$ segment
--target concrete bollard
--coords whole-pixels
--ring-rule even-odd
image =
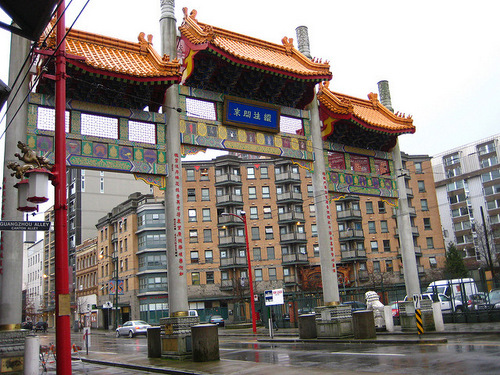
[[[161,327],[151,327],[147,329],[147,336],[148,354],[148,358],[160,358],[161,356]]]
[[[392,312],[392,308],[389,304],[388,306],[384,306],[384,315],[386,327],[386,330],[389,332],[393,332],[394,330],[394,322]]]
[[[191,327],[193,361],[198,362],[202,362],[218,360],[220,359],[218,333],[218,327],[214,324],[199,324]]]
[[[39,363],[40,343],[39,336],[35,335],[28,335],[25,342],[24,365],[24,375],[39,375]]]
[[[435,326],[436,331],[441,332],[445,330],[444,322],[440,302],[434,302],[432,305],[433,315]]]
[[[313,339],[317,338],[316,322],[315,318],[315,314],[302,314],[304,315],[299,315],[298,319],[299,325],[299,339]]]
[[[376,338],[376,332],[374,316],[373,311],[369,310],[361,310],[359,311],[354,311],[352,315],[353,317],[353,330],[354,338],[359,339],[367,339]]]

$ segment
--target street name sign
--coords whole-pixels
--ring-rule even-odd
[[[21,231],[47,231],[50,229],[51,223],[50,221],[0,221],[0,230]]]

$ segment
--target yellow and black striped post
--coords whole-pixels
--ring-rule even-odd
[[[424,333],[422,317],[422,314],[420,309],[416,309],[415,311],[415,315],[416,319],[417,329],[418,335],[420,335]]]

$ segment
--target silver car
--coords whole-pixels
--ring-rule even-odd
[[[116,329],[116,337],[125,336],[132,338],[137,335],[147,335],[147,329],[151,327],[151,325],[144,321],[138,320],[133,321],[128,321],[123,324]]]

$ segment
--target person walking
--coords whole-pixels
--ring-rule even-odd
[[[273,326],[273,329],[277,331],[278,329],[278,327],[276,319],[276,316],[273,310],[271,317]]]

